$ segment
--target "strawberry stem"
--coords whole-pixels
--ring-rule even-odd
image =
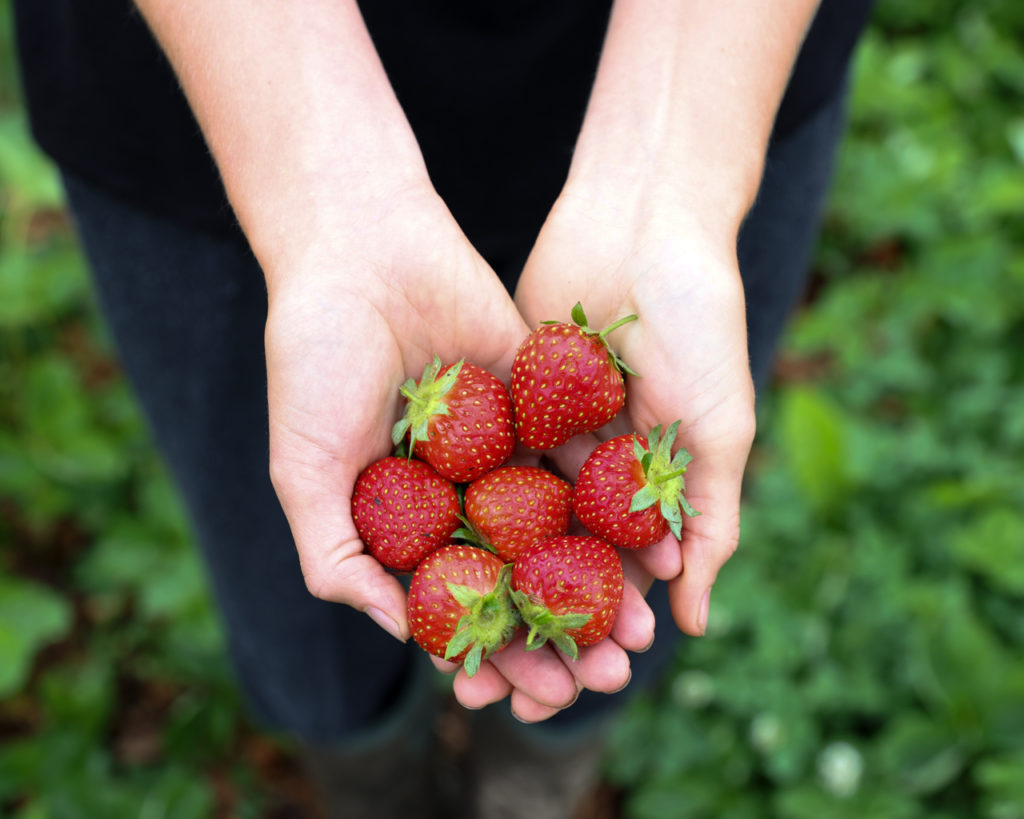
[[[596,336],[606,349],[610,361],[617,371],[634,376],[640,375],[625,363],[610,346],[607,341],[607,335],[619,327],[638,319],[638,315],[632,314],[621,318],[599,331],[589,327],[581,302],[577,302],[572,309],[571,314],[572,319],[585,334]]]
[[[603,340],[608,334],[622,326],[638,319],[638,316],[634,314],[630,314],[617,320],[600,331],[598,333],[598,337]]]

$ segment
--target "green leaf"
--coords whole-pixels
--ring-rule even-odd
[[[447,587],[450,594],[459,604],[468,609],[473,609],[480,601],[482,597],[481,593],[474,588],[464,585],[448,582]]]
[[[994,588],[1018,595],[1024,594],[1024,513],[1019,509],[1007,507],[997,507],[987,511],[969,524],[960,527],[951,539],[951,547],[966,569],[979,573]]]
[[[646,484],[633,495],[629,509],[629,512],[636,512],[649,508],[659,501],[660,495],[657,487],[653,484]]]
[[[17,693],[25,681],[36,654],[41,647],[65,636],[71,628],[72,614],[70,605],[63,597],[46,587],[25,579],[6,576],[0,578],[0,698]]]
[[[812,506],[825,513],[832,512],[847,500],[850,487],[845,420],[840,410],[824,393],[808,387],[792,387],[780,396],[778,425],[782,448],[798,485]]]

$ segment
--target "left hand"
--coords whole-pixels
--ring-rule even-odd
[[[640,318],[610,334],[609,343],[641,377],[627,377],[627,402],[624,412],[595,435],[600,439],[635,431],[644,436],[652,426],[682,420],[676,441],[694,456],[686,475],[686,496],[701,516],[685,519],[681,543],[672,537],[635,555],[650,575],[668,580],[674,618],[682,631],[696,636],[705,633],[709,593],[719,571],[738,546],[740,487],[755,428],[753,390],[748,361],[743,290],[733,245],[704,230],[699,216],[667,202],[630,210],[617,208],[614,196],[590,199],[564,192],[546,223],[525,268],[516,295],[517,306],[531,328],[546,319],[566,320],[573,303],[581,300],[592,327],[601,327],[632,312]],[[569,470],[577,469],[594,443],[575,439],[558,454]]]

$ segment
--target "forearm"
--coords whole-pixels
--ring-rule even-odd
[[[360,228],[397,193],[427,184],[427,173],[414,138],[380,64],[354,0],[308,0],[299,4],[244,0],[139,0],[138,4],[177,73],[217,163],[236,214],[268,276],[279,270],[299,267],[310,248],[327,237],[343,246],[360,242]]]
[[[772,124],[799,47],[817,7],[817,0],[783,0],[771,3],[750,3],[745,0],[616,0],[596,80],[572,164],[568,188],[593,201],[612,192],[629,207],[646,211],[663,203],[699,214],[703,229],[732,239],[756,194]]]

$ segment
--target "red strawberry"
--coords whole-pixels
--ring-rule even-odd
[[[568,533],[571,515],[572,485],[545,469],[529,466],[506,466],[490,472],[470,484],[465,493],[465,514],[471,530],[461,532],[496,552],[505,562],[512,562],[519,553],[539,540],[547,539]]]
[[[393,426],[392,439],[397,446],[409,432],[410,450],[429,463],[443,476],[455,482],[468,482],[504,463],[512,454],[515,444],[511,398],[505,385],[493,374],[463,359],[452,365],[444,366],[436,355],[432,362],[427,365],[419,382],[409,378],[399,390],[408,400],[404,416]]]
[[[425,462],[390,456],[374,462],[364,470],[356,481],[352,501],[352,514],[358,533],[372,555],[385,566],[403,572],[412,571],[426,555],[448,542],[449,537],[459,526],[460,505],[454,485]]]
[[[682,511],[691,516],[699,515],[684,497],[686,465],[693,459],[682,447],[673,458],[672,448],[680,421],[675,421],[662,438],[660,425],[652,429],[645,445],[634,433],[610,439],[594,449],[582,467],[574,491],[573,506],[577,518],[592,533],[621,548],[642,548],[663,539],[670,531],[677,539],[681,539]]]
[[[462,662],[468,675],[473,677],[483,659],[504,647],[511,639],[520,620],[508,594],[511,566],[492,553],[472,546],[452,544],[433,552],[417,568],[411,580],[408,597],[408,617],[413,638],[427,652],[450,661]]]
[[[573,323],[546,322],[520,345],[513,362],[511,386],[515,412],[516,433],[520,441],[530,448],[545,450],[561,445],[577,434],[596,430],[615,417],[626,401],[623,372],[635,375],[610,348],[605,339],[611,331],[637,318],[634,314],[622,318],[600,331],[589,328],[581,303],[577,303],[572,310]]]
[[[595,537],[568,535],[537,543],[515,561],[512,575],[513,599],[530,631],[527,640],[527,649],[536,649],[549,639],[566,654],[574,659],[578,656],[577,648],[595,644],[609,635],[615,621],[623,593],[624,574],[618,553],[611,545]]]

